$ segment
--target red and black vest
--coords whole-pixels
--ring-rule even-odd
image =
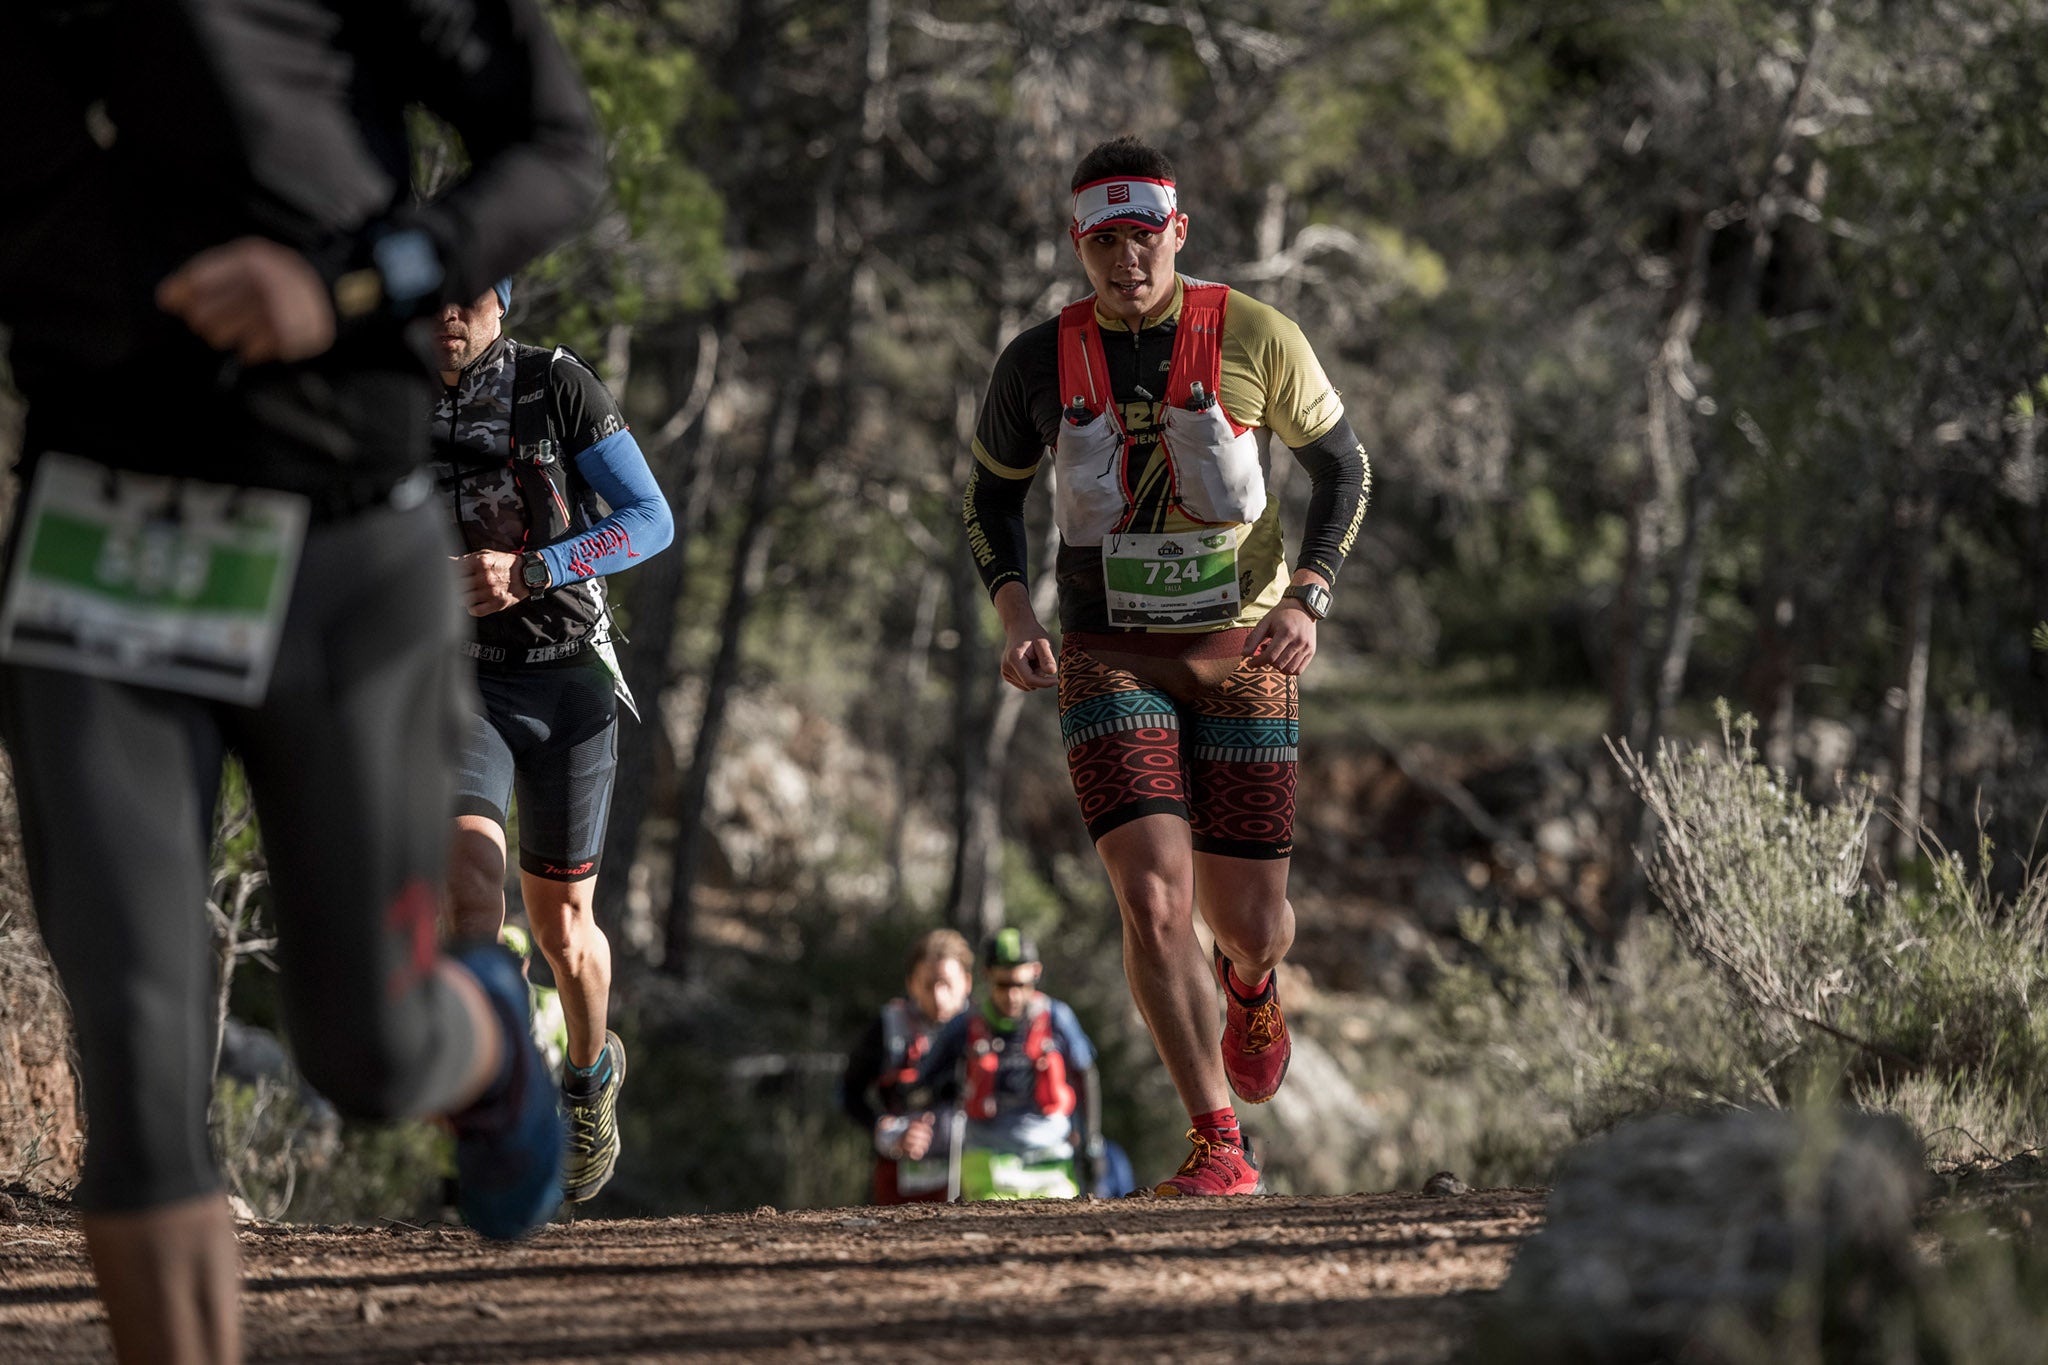
[[[1267,501],[1256,437],[1226,411],[1221,401],[1222,340],[1229,288],[1220,284],[1184,279],[1165,390],[1163,444],[1170,469],[1172,502],[1192,521],[1205,524],[1242,524],[1257,520]],[[1054,449],[1056,470],[1055,512],[1062,540],[1070,546],[1094,546],[1126,526],[1136,499],[1129,482],[1139,473],[1126,456],[1132,439],[1113,395],[1093,296],[1065,307],[1058,318],[1059,391],[1067,403]]]
[[[881,1013],[884,1043],[883,1069],[875,1084],[879,1098],[890,1112],[901,1112],[904,1096],[915,1086],[922,1060],[929,1051],[936,1030],[908,1000],[899,997],[887,1002]]]
[[[1019,1045],[1034,1071],[1033,1100],[1038,1112],[1050,1116],[1066,1116],[1076,1111],[1077,1095],[1068,1077],[1066,1059],[1054,1036],[1050,999],[1040,992],[1028,1003],[1021,1028],[1008,1034],[998,1033],[979,1010],[969,1020],[965,1061],[964,1109],[969,1118],[983,1120],[995,1118],[998,1108],[996,1081],[1008,1048]]]

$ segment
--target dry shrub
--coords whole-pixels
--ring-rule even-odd
[[[2048,1123],[2048,1098],[2037,1082],[2048,1066],[2048,1022],[2033,1002],[2048,983],[2048,868],[2032,867],[2016,897],[1998,896],[1985,873],[1996,852],[1984,841],[1973,863],[1954,850],[1927,846],[1924,884],[1871,883],[1865,875],[1865,841],[1875,803],[1867,785],[1854,785],[1835,807],[1814,807],[1784,776],[1760,765],[1750,744],[1753,721],[1732,721],[1724,705],[1721,748],[1662,746],[1653,762],[1623,746],[1615,750],[1625,780],[1660,822],[1654,849],[1644,862],[1651,884],[1684,943],[1724,984],[1754,1034],[1754,1059],[1781,1100],[1817,1085],[1867,1107],[1903,1110],[1934,1138],[1936,1158],[2037,1146]]]
[[[2034,867],[2016,896],[1999,897],[1982,871],[1994,852],[1983,845],[1974,859],[1929,847],[1919,884],[1872,883],[1864,868],[1874,801],[1867,785],[1850,784],[1840,803],[1817,808],[1791,782],[1756,762],[1748,725],[1724,711],[1720,745],[1661,746],[1654,759],[1615,748],[1624,779],[1658,820],[1645,866],[1663,911],[1636,921],[1616,943],[1595,948],[1559,906],[1533,921],[1467,912],[1460,925],[1469,953],[1447,966],[1429,997],[1435,1026],[1408,1054],[1438,1092],[1419,1101],[1449,1121],[1435,1123],[1445,1163],[1469,1162],[1469,1179],[1542,1179],[1566,1145],[1632,1114],[1673,1109],[1790,1104],[1823,1097],[1902,1114],[1924,1136],[1937,1163],[2040,1147],[2048,1126],[2048,1015],[2033,1003],[2048,982],[2048,869]]]

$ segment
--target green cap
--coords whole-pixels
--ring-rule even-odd
[[[1035,964],[1041,961],[1035,943],[1018,928],[1004,927],[991,936],[986,945],[983,956],[984,965],[991,968]]]

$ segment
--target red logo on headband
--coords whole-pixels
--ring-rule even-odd
[[[1130,186],[1126,183],[1111,184],[1107,190],[1107,203],[1112,204],[1126,204],[1130,202],[1131,193]]]

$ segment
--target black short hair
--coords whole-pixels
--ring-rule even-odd
[[[1082,186],[1111,177],[1127,176],[1168,181],[1176,180],[1173,166],[1167,155],[1133,135],[1125,134],[1096,145],[1078,162],[1069,191],[1078,191]]]

